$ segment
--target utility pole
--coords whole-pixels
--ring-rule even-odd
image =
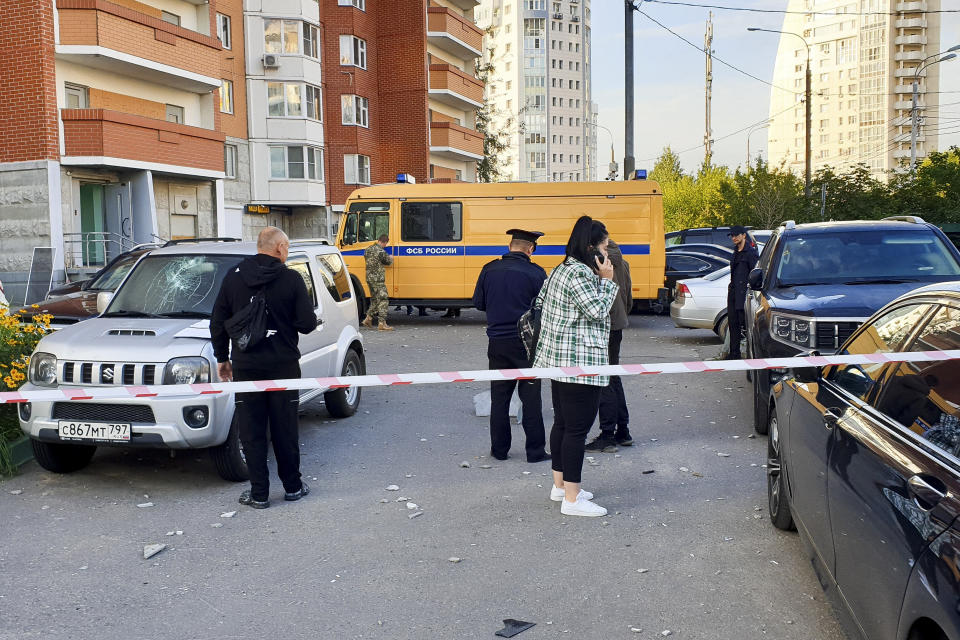
[[[704,140],[705,152],[704,167],[709,169],[712,161],[712,138],[711,115],[712,93],[712,45],[713,33],[712,12],[710,12],[705,35],[706,72],[705,77],[705,135]]]
[[[805,196],[808,202],[811,195],[812,153],[812,79],[810,45],[802,38],[806,46],[807,54],[805,80],[805,111],[806,115],[805,138]]]
[[[632,0],[624,0],[625,21],[625,151],[623,176],[626,181],[632,179],[635,167],[634,146],[634,33],[633,24],[634,18],[633,13],[636,8]]]

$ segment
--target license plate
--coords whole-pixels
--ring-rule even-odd
[[[84,422],[80,421],[67,421],[61,420],[58,424],[58,431],[61,439],[70,440],[124,441],[129,441],[131,436],[131,423]]]

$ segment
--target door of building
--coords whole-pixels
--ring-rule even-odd
[[[80,247],[84,266],[104,265],[106,260],[105,240],[106,221],[104,184],[82,183],[80,187],[80,226],[81,238]]]

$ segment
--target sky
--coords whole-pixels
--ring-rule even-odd
[[[635,120],[634,153],[637,169],[652,169],[656,158],[667,144],[675,151],[691,150],[679,155],[684,170],[691,173],[702,163],[704,130],[704,93],[705,55],[639,13],[634,12],[635,91]],[[599,105],[599,124],[612,132],[614,151],[622,176],[624,145],[624,6],[622,0],[593,0],[591,4],[593,69],[592,85],[593,101]],[[714,60],[712,113],[715,163],[734,167],[747,163],[747,132],[734,133],[765,120],[769,114],[770,87],[718,63]],[[714,10],[714,55],[765,81],[771,82],[779,36],[775,34],[746,32],[748,26],[777,29],[782,26],[783,14]],[[664,5],[649,1],[643,2],[641,10],[702,48],[709,9]],[[941,64],[941,92],[941,102],[960,102],[960,58]],[[693,3],[768,9],[786,9],[787,0],[688,0]],[[942,15],[941,42],[943,50],[960,42],[960,13]],[[598,135],[599,179],[604,179],[610,154],[611,135],[601,128]],[[766,130],[757,130],[750,137],[751,154],[766,157]],[[960,133],[940,137],[940,147],[944,149],[953,144],[960,145]],[[951,1],[943,0],[942,8],[949,8]]]

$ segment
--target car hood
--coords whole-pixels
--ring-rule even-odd
[[[867,318],[892,300],[918,287],[920,283],[905,283],[901,284],[867,284],[849,285],[839,284],[807,285],[772,289],[768,293],[769,302],[773,310],[797,312],[806,315],[829,317]]]
[[[39,308],[26,307],[21,310],[22,314],[27,317],[40,313],[53,315],[55,325],[60,319],[81,320],[97,315],[97,297],[99,292],[95,290],[74,292],[66,295],[48,299],[37,303]]]
[[[126,361],[152,363],[165,362],[174,357],[201,355],[210,338],[208,320],[186,319],[157,319],[97,317],[69,326],[46,336],[39,343],[37,351],[51,353],[61,360],[104,362],[122,362]]]

